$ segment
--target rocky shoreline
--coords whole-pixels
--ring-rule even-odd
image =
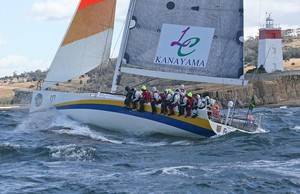
[[[222,107],[226,108],[228,101],[233,101],[236,99],[237,106],[241,108],[248,107],[253,95],[256,103],[256,107],[270,107],[274,108],[283,106],[294,107],[300,107],[300,70],[297,71],[290,71],[280,72],[269,74],[260,74],[254,75],[250,74],[246,74],[246,79],[249,80],[247,87],[235,86],[225,86],[223,85],[217,86],[209,84],[198,84],[202,87],[196,86],[189,88],[195,93],[199,93],[203,95],[203,96],[208,95],[213,98],[219,101]],[[29,105],[31,98],[31,93],[19,90],[15,92],[15,95],[12,100],[10,104],[0,104],[0,110],[2,106],[3,107],[11,107]]]

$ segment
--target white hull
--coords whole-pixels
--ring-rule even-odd
[[[139,133],[160,133],[168,135],[186,137],[208,137],[216,135],[222,135],[240,129],[214,122],[208,119],[205,111],[199,114],[201,118],[187,118],[175,116],[170,116],[158,114],[151,114],[150,108],[151,110],[150,104],[145,106],[146,112],[129,111],[124,109],[123,108],[124,97],[122,96],[107,94],[84,94],[68,93],[49,91],[35,91],[33,94],[30,112],[42,111],[54,107],[61,112],[73,119],[81,122],[98,126],[105,129],[124,132]]]

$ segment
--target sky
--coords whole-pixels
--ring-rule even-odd
[[[79,0],[12,0],[8,1],[4,0],[0,0],[0,77],[11,76],[14,72],[18,74],[28,71],[34,71],[38,69],[45,70],[50,67],[51,62],[65,34],[71,19],[78,4]],[[245,26],[245,38],[259,34],[257,29],[265,23],[266,13],[272,13],[272,17],[275,21],[275,24],[279,24],[284,29],[293,28],[291,29],[300,28],[300,5],[299,0],[244,0]],[[112,57],[116,57],[118,52],[118,38],[126,16],[129,0],[117,0],[117,6],[115,26],[115,30],[112,48],[114,47]]]

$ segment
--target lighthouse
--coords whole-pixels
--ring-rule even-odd
[[[283,64],[282,43],[282,41],[281,28],[277,26],[276,28],[274,25],[274,21],[271,17],[271,15],[269,15],[266,19],[266,23],[265,27],[259,29],[259,39],[258,58],[258,62],[257,66],[258,68],[262,66],[264,67],[267,73],[271,73],[277,71],[284,71]]]

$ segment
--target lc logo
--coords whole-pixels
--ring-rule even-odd
[[[173,41],[171,44],[172,48],[174,46],[179,46],[179,48],[177,52],[177,55],[181,57],[187,56],[193,53],[196,49],[192,50],[194,46],[195,46],[200,42],[200,38],[196,37],[194,37],[182,40],[184,37],[190,29],[190,27],[187,27],[183,32],[182,30],[182,35],[179,39],[178,41]],[[190,48],[185,52],[181,51],[186,47]],[[182,44],[181,42],[182,41]]]

